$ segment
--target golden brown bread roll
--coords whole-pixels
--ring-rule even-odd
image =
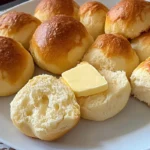
[[[41,0],[39,4],[37,5],[34,15],[36,17],[43,22],[43,21],[50,20],[53,16],[62,14],[65,15],[74,17],[75,19],[79,20],[78,12],[79,8],[78,4],[73,0]]]
[[[148,58],[137,67],[133,72],[130,78],[131,82],[132,91],[133,95],[141,101],[145,102],[146,103],[150,106],[150,57]]]
[[[33,34],[35,30],[41,22],[36,18],[28,14],[21,12],[9,12],[1,16],[0,17],[0,36],[4,36],[12,38],[18,42],[20,42],[27,50],[29,47],[29,43]]]
[[[137,55],[138,55],[141,62],[148,58],[149,56],[150,58],[150,31],[148,32],[146,32],[144,33],[138,37],[132,40],[131,43],[132,48],[136,51]]]
[[[32,38],[30,47],[30,51],[36,63],[42,68],[56,74],[60,74],[65,71],[75,66],[81,59],[90,45],[92,44],[93,40],[93,38],[88,33],[83,25],[79,22],[73,18],[68,16],[63,15],[59,15],[54,17],[49,21],[45,22],[40,25],[35,32]]]
[[[104,28],[106,16],[107,11],[108,13],[108,8],[101,3],[96,1],[89,1],[91,2],[87,2],[82,5],[79,10],[80,21],[86,28],[88,32],[92,35],[94,39],[99,35],[104,33]]]
[[[1,88],[0,92],[0,96],[7,96],[15,93],[32,77],[34,70],[34,65],[33,60],[31,56],[28,52],[28,51],[24,49],[22,45],[10,38],[0,36],[0,84]]]
[[[83,61],[86,61],[93,65],[93,66],[99,70],[101,70],[103,69],[115,71],[120,70],[124,70],[129,78],[132,72],[136,67],[139,63],[139,59],[135,52],[132,48],[128,40],[122,36],[117,34],[104,34],[99,36],[98,36],[96,40],[85,55],[83,59]]]
[[[126,38],[130,38],[132,39],[140,35],[143,31],[147,31],[150,27],[150,2],[145,0],[121,0],[120,2],[111,9],[110,10],[107,14],[106,17],[105,29],[105,33],[109,34],[112,33],[112,34],[116,33],[124,35]]]
[[[49,75],[39,75],[30,80],[17,94],[11,103],[10,114],[11,112],[11,118],[13,122],[14,125],[23,133],[28,136],[38,138],[42,140],[44,140],[51,141],[59,138],[65,134],[75,126],[78,122],[80,118],[80,108],[77,102],[74,94],[72,90],[63,82],[61,80]]]

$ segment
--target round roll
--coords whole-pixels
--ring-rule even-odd
[[[105,33],[109,34],[113,34],[116,33],[124,35],[127,38],[133,39],[140,35],[143,31],[147,31],[150,27],[150,6],[150,2],[147,0],[121,0],[120,2],[111,9],[110,10],[107,14],[106,17],[105,29]]]
[[[132,40],[131,43],[132,48],[136,51],[137,55],[138,55],[141,62],[148,58],[149,56],[150,58],[150,31],[148,32],[146,32],[144,33],[138,37]]]
[[[93,42],[93,38],[89,35],[84,26],[79,22],[71,17],[63,15],[59,15],[54,17],[49,21],[47,21],[40,25],[35,32],[32,38],[30,47],[30,51],[36,63],[42,68],[56,74],[60,74],[65,71],[73,67],[78,63],[85,53],[88,48],[92,43]]]
[[[99,35],[104,33],[104,28],[106,16],[107,11],[108,13],[108,8],[101,3],[100,2],[92,1],[91,2],[87,2],[80,7],[79,12],[80,17],[80,21],[86,28],[88,32],[92,35],[94,39]]]
[[[10,38],[0,36],[0,85],[1,87],[0,92],[0,96],[7,96],[11,95],[15,93],[32,77],[34,70],[34,65],[33,60],[30,54],[24,48],[22,45]]]
[[[70,16],[75,18],[75,19],[79,20],[79,17],[78,13],[79,9],[79,5],[73,0],[41,0],[39,4],[37,5],[34,15],[36,17],[43,22],[44,21],[49,20],[54,16],[63,14],[64,15]]]
[[[83,59],[83,60],[88,62],[92,65],[99,70],[101,70],[103,69],[115,71],[120,70],[124,70],[129,78],[132,72],[136,67],[139,63],[139,59],[135,52],[132,48],[128,40],[122,36],[121,35],[113,34],[104,34],[99,36],[98,36],[96,40],[85,55]]]
[[[147,59],[138,66],[133,72],[130,79],[131,80],[132,94],[141,101],[142,101],[146,103],[150,106],[150,57]]]
[[[36,18],[28,14],[21,12],[8,12],[0,17],[0,36],[3,36],[12,38],[18,42],[20,42],[27,50],[29,47],[29,43],[34,32],[36,28],[40,25],[40,21]]]
[[[85,119],[96,121],[103,121],[110,118],[114,116],[122,110],[126,105],[128,101],[130,95],[131,89],[130,84],[128,80],[124,71],[118,71],[114,72],[106,70],[102,70],[104,71],[100,71],[100,72],[106,79],[108,83],[108,90],[104,92],[90,96],[86,97],[82,97],[77,99],[81,109],[81,117]]]
[[[23,133],[28,136],[38,138],[42,140],[43,140],[51,141],[59,138],[62,136],[74,127],[78,122],[80,118],[80,108],[77,102],[74,94],[70,88],[62,81],[52,76],[48,75],[41,75],[35,77],[28,82],[17,94],[11,103],[11,107],[10,111],[12,120],[14,125]]]

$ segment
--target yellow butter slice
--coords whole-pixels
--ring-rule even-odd
[[[108,84],[106,80],[93,66],[88,63],[82,63],[76,66],[76,67],[69,70],[63,73],[62,74],[63,79],[65,80],[74,92],[77,97],[86,96],[88,96],[96,94],[104,91],[108,89]]]

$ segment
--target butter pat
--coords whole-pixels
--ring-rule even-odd
[[[63,73],[62,72],[62,77],[68,84],[72,89],[77,97],[86,96],[88,96],[96,94],[104,91],[108,89],[108,84],[104,77],[91,65],[89,63],[85,63],[85,62],[76,66],[76,67],[69,70]]]

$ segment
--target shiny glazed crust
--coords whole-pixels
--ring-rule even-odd
[[[79,19],[78,14],[79,5],[73,0],[41,0],[39,4],[37,6],[35,10],[35,12],[34,16],[40,19],[42,22],[50,19],[54,16],[57,15],[62,15],[60,14],[71,16],[75,18],[75,19]]]
[[[11,38],[1,37],[0,35],[0,83],[2,87],[1,91],[0,92],[0,96],[5,96],[10,95],[18,91],[28,80],[33,74],[34,70],[34,67],[33,60],[30,54],[18,43],[12,39]]]
[[[106,17],[105,31],[108,35],[108,33],[118,33],[123,35],[128,38],[132,39],[140,35],[143,31],[147,31],[150,27],[150,18],[149,20],[150,14],[150,2],[149,2],[145,0],[121,0],[120,2],[111,9],[110,10],[107,14]]]
[[[103,69],[115,71],[120,70],[124,70],[129,78],[132,72],[137,66],[139,63],[139,59],[135,52],[132,48],[131,45],[128,40],[121,35],[115,34],[104,34],[97,37],[97,38],[88,51],[85,55],[83,59],[83,61],[86,61],[93,65],[93,66],[99,70],[103,70]]]
[[[92,38],[87,32],[84,26],[79,22],[71,17],[63,15],[59,15],[54,17],[49,21],[47,21],[40,25],[35,32],[31,41],[30,50],[37,64],[44,69],[45,69],[54,73],[58,74],[74,66],[80,60],[90,44],[91,44],[93,40]],[[56,69],[61,71],[55,71],[56,66],[59,69]],[[49,68],[50,65],[54,65],[54,67]],[[75,55],[70,54],[73,52]]]

